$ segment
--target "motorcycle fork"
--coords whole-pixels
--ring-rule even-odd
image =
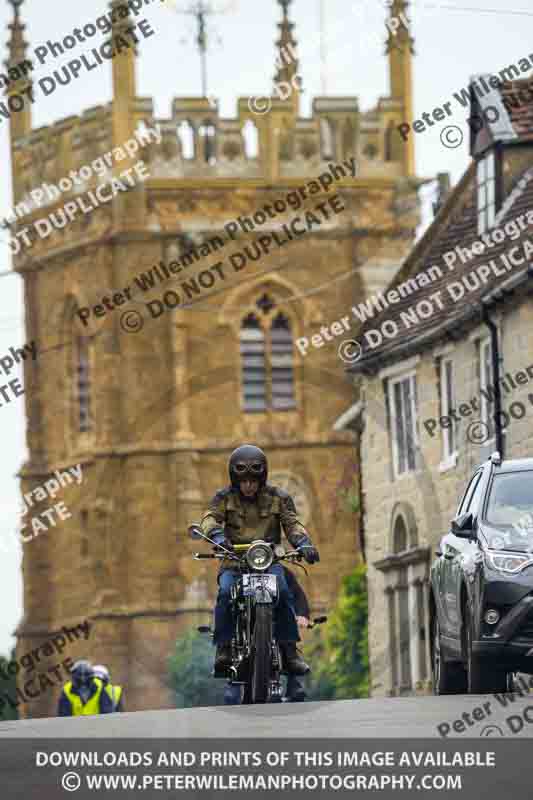
[[[235,650],[239,657],[239,663],[249,658],[251,651],[251,618],[252,610],[250,597],[245,599],[245,609],[237,614],[236,631],[234,642]]]
[[[246,632],[247,640],[247,655],[249,656],[251,652],[251,635],[252,627],[251,629],[252,613],[253,612],[252,605],[252,600],[251,596],[246,597],[247,603],[247,607],[246,620],[247,628]]]
[[[281,654],[278,643],[274,636],[274,615],[272,621],[273,630],[271,639],[272,643],[272,664],[270,690],[271,702],[282,702],[283,688],[281,682]],[[275,604],[273,602],[273,608],[275,608]]]

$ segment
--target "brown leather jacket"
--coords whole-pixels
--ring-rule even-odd
[[[250,543],[256,539],[260,539],[277,544],[281,543],[281,528],[292,547],[296,547],[310,540],[309,534],[299,519],[294,502],[290,495],[280,488],[267,483],[252,501],[243,500],[237,490],[229,487],[217,492],[209,504],[208,508],[201,521],[201,527],[206,536],[215,527],[224,526],[226,538],[235,544]],[[223,560],[220,568],[228,568],[231,564],[231,560]]]

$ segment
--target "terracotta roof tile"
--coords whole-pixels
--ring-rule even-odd
[[[463,263],[458,257],[450,270],[444,261],[443,255],[458,246],[469,249],[474,242],[480,240],[477,230],[476,186],[474,164],[472,164],[435,220],[418,243],[395,278],[382,294],[386,297],[389,292],[434,265],[440,267],[442,274],[439,278],[379,312],[374,311],[374,317],[361,325],[354,335],[362,346],[362,356],[352,369],[357,370],[372,358],[389,358],[399,345],[403,345],[447,323],[453,324],[465,316],[465,311],[480,302],[481,298],[500,286],[512,276],[528,268],[526,263],[506,271],[500,256],[516,246],[520,247],[519,258],[523,255],[521,244],[528,239],[533,246],[533,225],[524,220],[527,226],[515,240],[506,235],[502,242],[491,247],[486,246],[484,252]],[[462,301],[454,302],[447,287],[452,282],[459,282],[479,267],[492,261],[503,274],[497,276],[491,272],[485,283],[480,282],[478,290],[465,292]],[[489,235],[497,229],[503,229],[506,223],[529,211],[533,222],[533,171],[532,177],[499,222],[488,231]],[[373,349],[364,335],[371,329],[378,329],[388,319],[398,324],[399,332],[393,339],[386,339]],[[410,318],[419,320],[412,323],[404,314],[423,300],[420,314]],[[429,309],[428,300],[433,305],[434,313],[425,319],[421,316]],[[439,292],[439,299],[432,302],[429,296]],[[469,286],[475,284],[472,277]]]
[[[528,140],[533,138],[533,79],[526,80],[522,79],[503,84],[500,88],[500,92],[510,117],[515,132],[519,138]]]

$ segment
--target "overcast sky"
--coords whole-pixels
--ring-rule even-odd
[[[473,73],[497,72],[533,52],[529,33],[533,16],[530,0],[449,0],[445,3],[413,4],[413,31],[415,39],[414,96],[416,117],[443,104],[464,87]],[[213,43],[208,62],[208,93],[219,98],[223,117],[234,117],[238,96],[270,94],[274,65],[274,41],[281,10],[275,1],[214,0],[217,6],[227,5],[226,13],[213,17],[210,26]],[[375,38],[382,32],[385,9],[377,0],[324,0],[327,43],[326,77],[328,94],[356,96],[363,111],[373,106],[379,97],[389,95],[387,60]],[[140,96],[153,96],[156,116],[169,116],[172,97],[201,94],[199,58],[193,46],[194,29],[190,18],[175,11],[191,4],[185,0],[170,0],[160,4],[156,1],[143,12],[157,34],[142,42],[137,72],[137,91]],[[25,458],[23,397],[0,409],[0,438],[3,448],[0,470],[0,654],[6,653],[14,641],[11,635],[22,615],[20,553],[8,531],[16,529],[20,497],[16,474]],[[109,7],[104,0],[87,3],[54,0],[53,4],[26,0],[21,13],[28,27],[26,35],[33,49],[49,39],[61,40],[74,29],[93,21]],[[111,100],[111,67],[108,62],[45,98],[40,91],[32,114],[35,128]],[[303,115],[309,115],[312,97],[321,94],[321,63],[317,45],[320,22],[320,0],[294,0],[291,16],[294,22],[304,86]],[[440,125],[415,137],[417,171],[420,176],[433,178],[439,172],[450,172],[455,184],[468,163],[467,112],[456,110],[452,122],[460,126],[465,134],[464,144],[456,150],[445,149],[439,141]],[[20,346],[25,340],[22,283],[18,276],[0,277],[0,358],[12,346]],[[11,208],[10,156],[7,121],[0,117],[0,220]],[[7,27],[13,10],[6,0],[0,0],[0,62],[6,57]],[[38,79],[96,44],[97,36],[90,43],[38,68],[34,74]],[[12,267],[4,231],[0,231],[0,273]],[[433,195],[432,185],[421,190],[428,208]]]

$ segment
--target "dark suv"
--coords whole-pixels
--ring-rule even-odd
[[[499,454],[495,453],[477,469],[467,487],[449,531],[441,540],[431,571],[431,595],[430,610],[434,690],[435,694],[472,693],[506,691],[515,672],[533,673],[533,459],[501,461]]]

